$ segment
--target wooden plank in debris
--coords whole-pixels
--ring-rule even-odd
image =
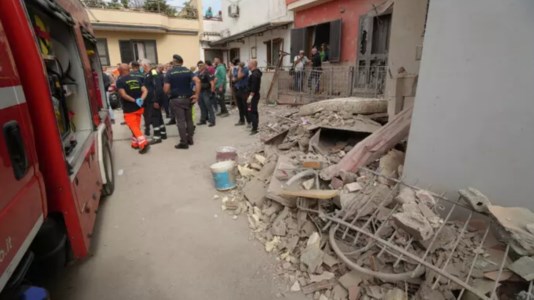
[[[379,158],[408,136],[410,128],[413,107],[408,107],[393,118],[388,123],[360,142],[350,151],[346,155],[338,164],[331,166],[322,170],[320,174],[321,178],[325,180],[331,180],[341,171],[355,172],[361,167],[365,166]]]
[[[314,199],[327,200],[331,199],[335,197],[339,194],[339,191],[335,190],[294,190],[296,191],[288,190],[282,190],[281,193],[282,196],[300,197]]]
[[[331,278],[333,279],[326,280],[319,282],[313,283],[302,287],[302,292],[305,294],[310,294],[321,290],[328,289],[332,288],[336,283],[337,285],[337,279],[335,278]]]

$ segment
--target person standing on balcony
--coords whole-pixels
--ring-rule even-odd
[[[298,55],[294,58],[294,71],[295,69],[294,78],[294,89],[299,92],[303,92],[305,73],[305,66],[308,64],[309,60],[305,55],[305,54],[304,50],[300,50]]]
[[[311,57],[312,70],[310,76],[308,80],[308,84],[311,93],[317,93],[319,92],[320,84],[320,79],[322,72],[322,63],[321,56],[316,47],[315,46],[312,50],[312,59]]]
[[[207,11],[206,12],[205,18],[207,19],[211,19],[213,18],[213,14],[212,7],[208,7]]]
[[[220,112],[217,116],[224,117],[229,116],[225,101],[226,74],[226,66],[222,63],[220,58],[216,57],[214,61],[216,67],[215,76],[215,96],[220,107]]]

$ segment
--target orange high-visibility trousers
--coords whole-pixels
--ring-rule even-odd
[[[140,109],[134,112],[130,113],[124,113],[124,119],[127,125],[132,133],[132,142],[131,146],[136,149],[143,149],[149,144],[142,132],[141,127],[141,120],[144,112],[144,108],[140,108]]]

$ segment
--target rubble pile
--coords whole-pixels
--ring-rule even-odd
[[[390,299],[488,299],[495,290],[494,299],[529,299],[534,278],[534,216],[529,210],[494,206],[476,189],[460,190],[462,203],[449,201],[428,191],[406,185],[397,179],[402,177],[404,152],[392,148],[377,161],[356,172],[341,171],[330,182],[321,177],[321,171],[333,166],[358,142],[353,135],[341,135],[341,140],[329,140],[321,145],[313,140],[319,130],[331,128],[369,134],[382,126],[368,116],[327,110],[320,110],[304,116],[295,109],[277,109],[269,117],[262,129],[265,144],[244,155],[246,162],[239,165],[239,188],[221,197],[222,209],[233,215],[246,215],[250,229],[256,240],[262,243],[266,251],[276,256],[278,262],[277,273],[288,281],[286,293],[302,292],[314,299]],[[314,144],[327,152],[322,152],[309,145]],[[514,218],[518,213],[522,218]]]

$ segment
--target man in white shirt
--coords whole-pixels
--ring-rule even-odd
[[[303,86],[305,74],[304,67],[309,63],[309,59],[305,56],[305,54],[304,50],[300,50],[298,55],[294,58],[294,89],[297,91],[302,92],[304,85]]]

